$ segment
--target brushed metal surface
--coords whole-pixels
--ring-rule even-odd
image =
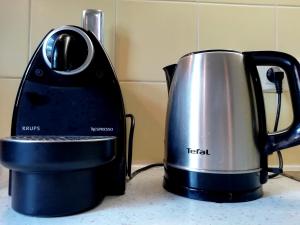
[[[103,24],[104,22],[104,14],[102,10],[91,9],[87,9],[83,11],[82,16],[82,26],[85,30],[90,31],[94,34],[102,46],[104,42]]]
[[[242,53],[223,51],[212,52],[203,52],[187,55],[181,58],[178,63],[170,89],[166,123],[165,158],[165,163],[171,166],[181,168],[186,168],[193,171],[227,173],[238,171],[238,173],[245,172],[250,172],[260,169],[260,155],[255,142],[255,130],[253,124],[255,120],[251,101],[252,90],[245,70]]]

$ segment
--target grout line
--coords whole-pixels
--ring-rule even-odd
[[[152,2],[171,3],[185,3],[187,4],[192,3],[205,4],[220,5],[224,5],[243,6],[261,6],[270,7],[274,6],[291,7],[300,7],[300,4],[296,4],[272,3],[260,3],[262,4],[256,3],[248,3],[224,2],[218,2],[218,0],[212,1],[202,1],[200,0],[188,1],[172,0],[174,1],[160,0],[144,0],[144,2]],[[125,1],[139,2],[139,0],[127,0]]]
[[[175,3],[188,3],[186,4],[192,3],[196,3],[199,1],[197,0],[184,1],[176,0],[171,0],[173,1],[167,0],[143,0],[142,2],[151,3],[172,3],[170,4]],[[126,1],[137,2],[141,2],[140,0],[124,0]]]
[[[300,171],[300,165],[298,164],[286,164],[283,166],[283,170],[286,171]],[[272,164],[268,166],[272,167],[276,167],[279,165],[275,165]]]
[[[115,12],[114,19],[115,19],[114,24],[114,41],[113,45],[114,59],[114,66],[116,69],[116,62],[117,58],[116,56],[117,52],[116,50],[117,30],[117,1],[119,0],[114,0],[114,14]]]
[[[115,59],[114,64],[115,72],[118,74],[117,72],[119,68],[118,67],[118,60],[117,53],[118,55],[117,48],[117,44],[118,46],[117,42],[118,36],[117,38],[118,32],[117,25],[118,23],[119,15],[118,15],[120,11],[119,9],[120,3],[121,5],[120,0],[115,0],[115,50],[114,48],[115,54]]]
[[[215,1],[216,2],[199,1],[197,2],[200,4],[205,4],[220,5],[225,5],[240,6],[264,6],[268,7],[273,6],[275,5],[271,3],[272,4],[258,4],[252,3],[254,4],[248,3],[239,3],[221,2],[223,3],[219,2]]]
[[[164,84],[167,82],[165,81],[160,81],[144,80],[119,80],[119,83],[149,83],[160,84]],[[3,79],[11,79],[20,80],[21,78],[22,77],[12,76],[13,77],[9,76],[0,76],[0,80]]]
[[[31,39],[32,37],[31,32],[32,34],[31,29],[31,21],[32,23],[31,18],[32,18],[31,13],[32,4],[31,0],[29,0],[29,11],[28,26],[28,54],[27,59],[28,63],[30,59],[31,43]]]
[[[199,6],[200,8],[199,4],[196,8],[196,21],[197,19],[196,24],[197,28],[196,26],[197,35],[196,33],[197,37],[197,43],[196,47],[197,45],[197,50],[200,50],[200,18],[199,13],[200,15],[200,11]]]
[[[278,30],[278,6],[276,3],[275,10],[275,50],[278,51],[278,33],[279,35]]]
[[[249,4],[245,3],[229,3],[223,2],[225,3],[215,2],[198,2],[199,5],[208,5],[225,6],[237,6],[252,7],[256,7],[267,8],[274,7],[274,4],[255,4],[247,3]]]
[[[157,81],[143,80],[119,80],[120,83],[145,83],[160,84],[164,84],[167,82],[163,81]]]
[[[299,8],[300,6],[300,5],[291,5],[281,4],[277,4],[275,5],[279,7],[290,8]]]
[[[173,1],[163,0],[143,0],[143,2],[152,3],[156,3],[154,2],[161,3],[171,3],[169,4],[175,3],[179,3],[188,4],[193,3],[202,4],[219,5],[223,5],[242,6],[256,6],[258,7],[263,6],[268,7],[277,6],[275,5],[282,7],[289,7],[293,8],[296,7],[300,7],[300,3],[299,5],[295,4],[273,3],[260,3],[262,4],[256,3],[244,3],[226,2],[218,2],[217,0],[213,1],[205,1],[197,0],[191,1],[193,0],[188,1],[172,0]],[[122,1],[133,2],[140,2],[142,1],[136,0],[124,0]]]
[[[223,5],[227,5],[244,6],[268,6],[268,7],[273,6],[276,4],[274,3],[269,3],[271,4],[265,3],[260,4],[254,3],[243,3],[225,2],[218,2],[217,0],[215,1],[202,1],[200,0],[188,1],[172,0],[174,1],[158,0],[144,0],[144,2],[149,2],[156,3],[154,2],[167,3],[183,3],[190,4],[188,3],[206,4]],[[125,0],[127,1],[140,2],[137,0]]]
[[[16,77],[12,76],[14,77],[6,76],[0,76],[0,80],[3,79],[8,79],[17,80],[21,80],[21,77]]]

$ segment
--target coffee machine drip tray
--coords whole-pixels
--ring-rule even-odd
[[[117,146],[116,137],[90,136],[14,136],[0,140],[0,158],[3,164],[10,169],[11,178],[9,194],[13,197],[12,205],[15,210],[24,214],[42,216],[62,216],[77,213],[91,208],[98,204],[105,194],[104,185],[107,179],[104,175],[103,170],[115,159]]]
[[[2,162],[12,169],[37,172],[38,171],[45,171],[85,169],[96,167],[108,163],[114,159],[115,155],[115,141],[116,137],[86,136],[14,136],[0,140],[0,146],[1,156]]]

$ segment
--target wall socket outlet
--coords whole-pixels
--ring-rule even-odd
[[[257,66],[258,71],[260,78],[261,83],[263,91],[263,92],[270,93],[276,93],[276,91],[274,83],[270,82],[267,78],[266,74],[268,69],[272,67],[273,66]],[[289,91],[289,87],[288,87],[286,75],[284,75],[283,84],[283,92],[285,92]]]

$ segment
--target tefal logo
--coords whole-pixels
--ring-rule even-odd
[[[207,149],[197,149],[187,148],[188,154],[192,154],[205,155],[210,155],[209,150]]]

